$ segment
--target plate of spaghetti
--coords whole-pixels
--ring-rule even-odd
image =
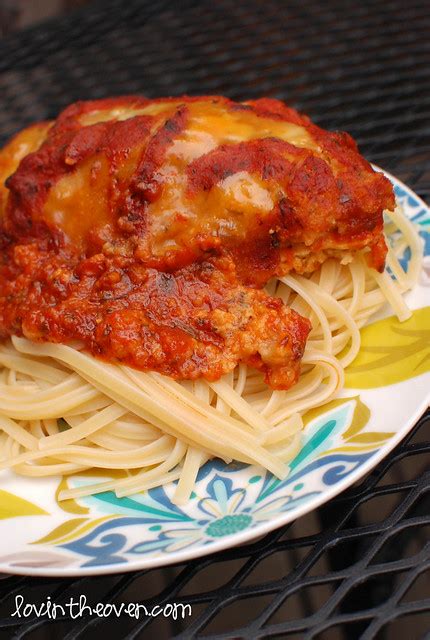
[[[53,121],[34,124],[13,137],[0,152],[0,499],[0,571],[38,575],[78,575],[130,570],[177,562],[239,544],[281,526],[324,503],[364,475],[406,435],[428,404],[430,375],[430,212],[422,200],[399,181],[363,159],[349,134],[325,131],[279,100],[264,98],[240,103],[218,96],[149,99],[128,96],[71,104]]]

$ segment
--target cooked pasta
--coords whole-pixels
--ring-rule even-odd
[[[297,384],[287,390],[274,390],[265,383],[262,373],[243,364],[217,381],[196,380],[180,382],[156,372],[145,372],[120,364],[112,364],[96,359],[77,343],[73,345],[33,342],[16,336],[0,345],[0,435],[1,468],[12,468],[18,474],[35,477],[73,474],[95,468],[103,470],[127,470],[128,477],[108,479],[61,491],[60,499],[76,498],[104,491],[114,491],[120,497],[178,480],[173,500],[181,504],[189,498],[201,466],[214,457],[263,466],[281,479],[289,473],[288,463],[300,449],[304,414],[310,409],[327,403],[342,390],[345,368],[353,361],[360,348],[360,328],[387,303],[400,320],[406,320],[411,314],[402,296],[417,283],[422,251],[419,236],[398,206],[395,211],[388,213],[386,226],[391,238],[387,261],[388,270],[381,274],[367,265],[364,253],[326,260],[311,276],[291,274],[270,280],[266,287],[270,294],[280,298],[291,308],[310,319],[312,327],[301,366],[301,374]],[[406,272],[397,257],[410,247],[411,256]]]

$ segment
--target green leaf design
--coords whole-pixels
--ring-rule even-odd
[[[318,430],[302,448],[295,458],[289,463],[290,470],[293,470],[309,456],[315,452],[319,445],[325,441],[336,427],[336,420],[330,420],[320,428]]]
[[[24,516],[41,515],[49,515],[48,513],[36,505],[20,497],[0,489],[0,519],[5,519]]]
[[[354,361],[346,370],[345,385],[349,387],[364,389],[382,387],[415,377],[430,370],[430,306],[414,311],[410,319],[401,324],[395,316],[387,318],[364,327],[361,332],[362,343],[359,353]]]

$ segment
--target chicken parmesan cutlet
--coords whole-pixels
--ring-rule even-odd
[[[356,251],[363,251],[370,266],[382,272],[386,253],[383,231],[383,211],[394,207],[393,190],[388,180],[369,166],[348,134],[325,131],[279,100],[265,99],[237,103],[222,97],[182,97],[151,100],[132,96],[71,104],[55,121],[30,126],[12,139],[0,154],[1,258],[0,285],[0,336],[23,335],[33,341],[79,342],[96,357],[181,379],[217,379],[243,362],[263,372],[270,387],[285,390],[297,381],[310,323],[263,289],[270,278],[291,273],[310,274],[331,256],[347,262]]]

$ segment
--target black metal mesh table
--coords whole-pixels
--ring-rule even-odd
[[[0,41],[0,135],[2,139],[33,120],[53,117],[61,107],[76,99],[137,92],[152,96],[183,93],[222,93],[238,99],[263,95],[277,96],[312,116],[321,126],[348,130],[358,141],[365,156],[400,177],[424,198],[430,193],[430,5],[427,0],[363,0],[359,2],[296,0],[179,1],[139,2],[95,2],[87,9]],[[359,484],[314,513],[254,543],[179,566],[131,574],[85,579],[35,579],[5,576],[0,580],[0,638],[87,638],[107,635],[117,638],[307,638],[330,639],[430,637],[430,423],[430,416],[421,420],[407,440]],[[156,618],[139,620],[59,619],[55,621],[30,617],[24,621],[11,616],[13,598],[18,592],[34,603],[49,595],[57,602],[83,592],[96,601],[190,602],[194,615],[186,621]]]

